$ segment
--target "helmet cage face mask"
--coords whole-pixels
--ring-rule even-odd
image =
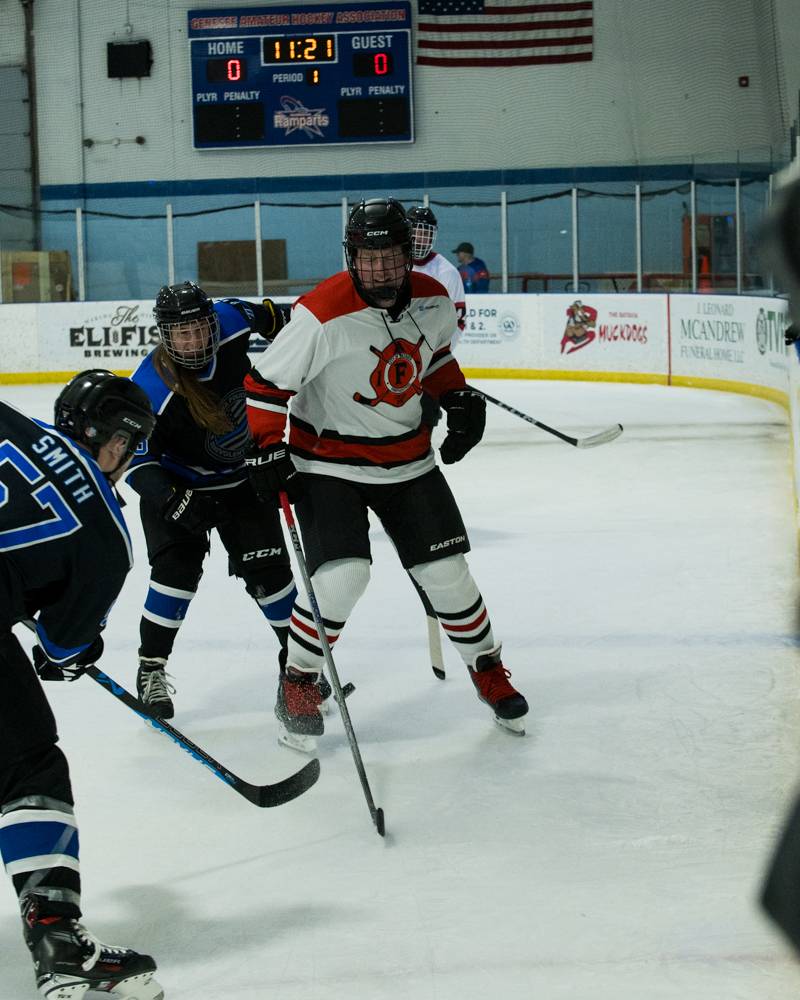
[[[412,253],[415,261],[421,261],[428,257],[433,249],[437,233],[437,226],[424,222],[415,222],[412,226]]]
[[[163,347],[168,356],[180,367],[196,370],[204,368],[214,357],[219,346],[220,334],[219,319],[211,300],[199,286],[188,281],[180,284],[162,287],[157,295],[154,312]]]
[[[419,262],[429,256],[433,249],[438,231],[438,226],[436,218],[431,208],[420,207],[411,209],[408,213],[408,218],[411,223],[412,243],[412,253],[414,261]]]
[[[151,435],[155,425],[155,419],[148,399],[143,390],[132,382],[105,370],[89,370],[74,377],[61,392],[55,403],[54,426],[66,436],[87,447],[96,459],[101,447],[116,437],[122,440],[124,447],[117,468],[121,467]]]
[[[162,344],[166,353],[180,367],[195,370],[204,368],[214,357],[218,349],[220,340],[220,327],[218,315],[214,311],[211,316],[195,317],[183,320],[168,322],[159,321],[158,326]],[[187,343],[197,345],[189,349],[182,345]]]
[[[361,298],[369,304],[378,308],[392,308],[407,287],[412,266],[410,226],[400,203],[393,199],[375,199],[367,202],[362,202],[352,210],[346,229],[344,247],[349,273]],[[364,250],[385,252],[377,254],[361,254]],[[372,272],[379,273],[379,277],[371,279]],[[365,285],[364,275],[370,276]]]

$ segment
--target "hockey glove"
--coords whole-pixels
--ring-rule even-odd
[[[301,475],[295,467],[290,456],[288,446],[283,442],[266,447],[255,449],[245,462],[252,487],[259,500],[266,503],[274,503],[279,492],[285,491],[290,501],[295,503],[305,492]]]
[[[786,346],[790,346],[796,343],[800,338],[800,325],[792,324],[786,328],[784,334]]]
[[[262,300],[262,306],[266,312],[265,329],[258,332],[266,339],[272,340],[287,322],[284,310],[288,308],[274,303],[269,297]]]
[[[484,397],[469,387],[458,390],[450,390],[441,396],[440,403],[447,413],[447,434],[440,448],[441,461],[447,465],[461,460],[482,438],[485,426],[486,403]]]
[[[65,665],[60,665],[50,661],[39,645],[33,648],[32,655],[34,667],[41,680],[46,681],[74,681],[84,674],[88,668],[96,663],[102,655],[104,647],[102,638],[98,636],[95,640],[78,658],[75,662]]]
[[[201,534],[211,529],[219,520],[218,506],[215,500],[207,494],[193,489],[173,486],[161,509],[161,516],[169,523],[179,525],[192,534]]]

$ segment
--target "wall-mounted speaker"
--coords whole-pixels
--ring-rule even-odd
[[[151,45],[149,41],[138,41],[117,43],[111,42],[107,44],[107,74],[109,78],[140,78],[149,76],[153,62]]]

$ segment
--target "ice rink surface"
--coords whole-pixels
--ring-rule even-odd
[[[456,652],[446,648],[447,681],[437,681],[429,668],[424,614],[384,534],[373,531],[373,578],[335,650],[340,676],[358,687],[348,703],[376,800],[385,809],[387,838],[374,833],[339,716],[331,715],[320,748],[322,777],[305,796],[276,810],[257,810],[89,680],[47,687],[71,765],[81,829],[85,924],[101,938],[153,953],[168,1000],[788,1000],[800,992],[800,968],[754,904],[766,861],[800,771],[796,626],[797,570],[788,434],[782,409],[744,396],[647,386],[493,381],[486,391],[559,428],[584,434],[620,420],[626,431],[618,441],[589,452],[574,449],[490,405],[485,442],[446,473],[461,504],[473,546],[470,561],[516,684],[532,704],[527,737],[500,732],[476,698]],[[275,744],[276,642],[240,583],[230,578],[216,536],[206,572],[169,664],[178,689],[175,725],[243,777],[259,783],[278,780],[303,764],[300,756]],[[102,668],[130,688],[135,684],[138,622],[149,573],[135,504],[127,509],[138,561],[111,616]],[[0,1000],[36,996],[10,885],[0,915]],[[0,395],[33,415],[49,418],[56,387],[3,387]]]

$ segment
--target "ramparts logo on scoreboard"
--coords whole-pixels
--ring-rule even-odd
[[[280,98],[281,110],[275,112],[273,116],[273,126],[277,129],[283,129],[286,137],[296,131],[303,131],[309,138],[324,137],[323,128],[330,126],[330,117],[327,113],[325,108],[318,108],[312,109],[305,106],[303,101],[291,96],[284,95]]]

